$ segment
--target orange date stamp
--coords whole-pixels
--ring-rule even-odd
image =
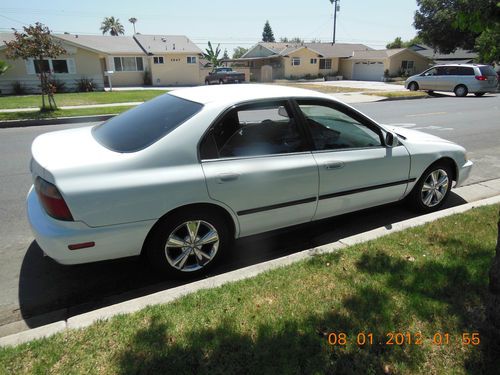
[[[429,342],[432,345],[443,346],[456,343],[460,343],[465,346],[478,346],[481,341],[480,336],[478,332],[464,332],[461,334],[452,335],[446,332],[436,332],[428,336],[424,336],[421,332],[388,332],[380,336],[377,336],[370,332],[349,333],[341,332],[330,332],[327,337],[329,345],[341,347],[353,343],[359,346],[380,345],[392,346],[415,345],[422,345]]]

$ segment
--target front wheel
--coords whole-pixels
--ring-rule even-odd
[[[229,245],[231,236],[226,222],[223,217],[216,213],[194,210],[188,210],[174,215],[159,223],[152,235],[151,240],[146,250],[147,257],[152,266],[164,274],[178,278],[194,276],[205,273],[217,263]]]
[[[448,198],[452,183],[452,174],[450,166],[445,163],[439,162],[429,167],[423,174],[407,198],[407,202],[417,211],[426,213],[434,211],[440,208]]]
[[[408,89],[411,91],[417,91],[419,88],[418,84],[416,82],[412,82],[408,85]]]

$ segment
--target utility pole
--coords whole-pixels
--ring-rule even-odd
[[[333,32],[333,36],[332,45],[334,45],[336,40],[336,16],[338,9],[339,11],[339,7],[337,4],[339,0],[330,0],[334,7],[334,19]]]

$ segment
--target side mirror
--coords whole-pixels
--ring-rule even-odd
[[[397,135],[391,132],[387,132],[385,139],[385,143],[387,147],[392,148],[398,146],[399,142]]]

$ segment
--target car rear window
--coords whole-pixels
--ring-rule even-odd
[[[125,153],[138,151],[147,147],[159,140],[202,109],[203,105],[198,103],[189,101],[169,94],[164,94],[117,116],[99,125],[95,126],[92,130],[93,135],[96,140],[105,147],[114,151]]]
[[[495,76],[496,74],[495,70],[490,66],[480,66],[479,68],[481,72],[482,75],[487,76]]]

